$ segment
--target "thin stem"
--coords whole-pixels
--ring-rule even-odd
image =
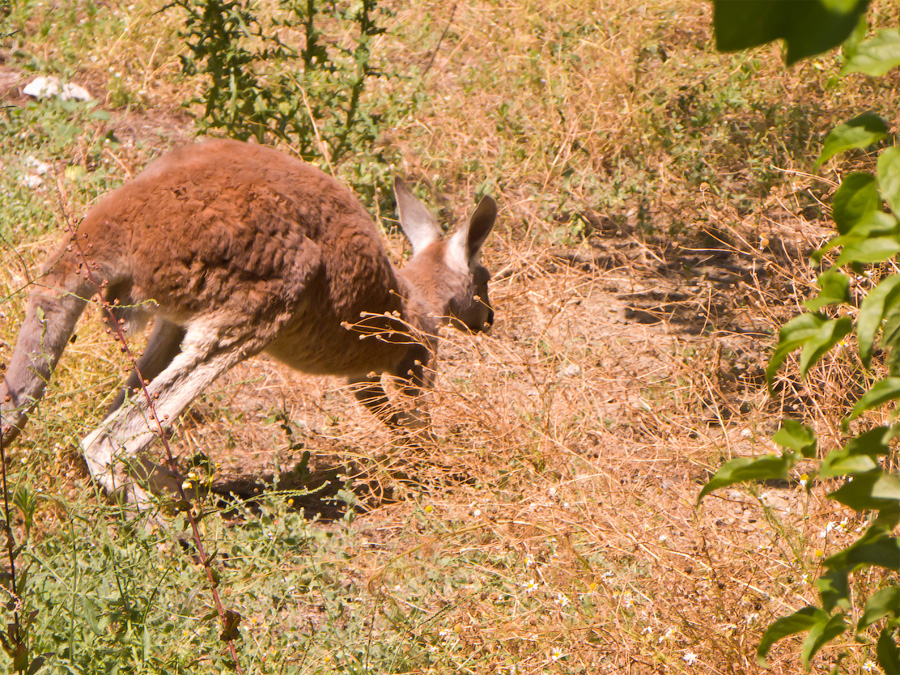
[[[70,217],[67,209],[64,189],[58,179],[57,185],[60,207],[67,231],[71,234],[74,247],[81,259],[87,280],[96,288],[100,304],[109,316],[103,319],[107,324],[111,324],[115,333],[115,338],[120,342],[122,351],[131,362],[136,373],[157,433],[165,449],[167,465],[174,475],[178,475],[178,466],[166,436],[164,427],[155,407],[153,399],[148,389],[148,384],[140,373],[136,357],[127,343],[121,324],[116,320],[112,305],[101,296],[102,284],[97,281],[93,274],[85,251],[77,237],[77,219]],[[191,529],[193,541],[210,585],[210,592],[223,627],[223,636],[227,643],[238,674],[243,675],[243,671],[240,665],[233,639],[225,636],[233,630],[235,613],[224,608],[217,590],[217,583],[199,531],[198,522],[191,507],[185,511]],[[182,502],[189,502],[182,484],[176,481],[178,496]],[[4,499],[6,499],[5,486],[5,471],[3,471],[4,489]],[[8,509],[7,505],[7,528],[9,530]]]
[[[2,479],[3,500],[6,534],[7,538],[6,547],[9,560],[11,584],[11,591],[15,604],[13,612],[14,637],[12,641],[15,647],[24,643],[26,653],[25,663],[28,663],[27,653],[28,647],[26,637],[20,634],[19,610],[21,602],[18,593],[15,563],[14,540],[11,524],[11,518],[8,494],[5,448],[3,442],[2,434],[0,434],[0,475]]]

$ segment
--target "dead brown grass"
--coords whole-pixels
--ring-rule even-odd
[[[695,509],[697,490],[724,459],[770,451],[769,437],[786,414],[814,424],[825,448],[838,442],[855,360],[848,351],[831,357],[800,385],[789,366],[770,399],[762,375],[774,332],[814,290],[815,275],[803,258],[828,235],[827,200],[846,168],[870,165],[866,155],[830,165],[820,177],[809,173],[818,137],[831,124],[876,102],[887,115],[897,107],[896,78],[876,83],[853,77],[836,82],[833,55],[784,71],[775,47],[732,57],[712,53],[709,3],[688,0],[553,2],[467,0],[395,7],[395,29],[377,47],[402,78],[383,83],[373,97],[420,97],[413,111],[397,115],[384,140],[403,157],[399,171],[429,185],[445,215],[461,218],[478,186],[488,182],[502,204],[502,224],[486,252],[499,319],[490,337],[445,336],[436,391],[431,397],[436,441],[418,449],[398,444],[357,409],[338,381],[304,377],[262,358],[241,366],[221,381],[182,423],[177,439],[184,453],[208,452],[221,464],[222,481],[277,474],[312,450],[313,466],[355,475],[365,500],[357,534],[372,544],[353,561],[374,602],[403,604],[403,587],[414,574],[437,574],[454,564],[469,571],[470,584],[436,589],[433,603],[456,645],[478,663],[467,672],[581,672],[588,673],[762,673],[752,656],[763,629],[772,620],[812,601],[820,558],[848,538],[858,519],[794,481],[718,493]],[[59,468],[49,471],[56,489],[79,489],[85,479],[72,473],[73,441],[104,408],[94,390],[110,391],[110,374],[124,367],[91,327],[85,327],[63,363],[52,398],[41,407],[46,442],[61,443]],[[129,74],[142,82],[146,112],[119,111],[114,124],[136,140],[129,154],[116,158],[128,174],[159,146],[158,125],[169,139],[183,139],[186,120],[173,115],[175,45],[137,41],[144,65]],[[0,298],[25,284],[17,261],[48,245],[44,239],[2,253]],[[788,640],[770,655],[773,673],[798,672],[797,643]],[[305,446],[288,453],[284,435],[270,417],[279,410],[295,421]],[[849,673],[872,657],[871,644],[846,644]],[[8,353],[19,304],[4,305],[3,350]],[[86,61],[83,68],[102,91],[110,81]],[[896,8],[879,3],[880,21],[896,23]],[[837,650],[827,649],[818,663],[833,663]],[[66,427],[72,418],[88,420],[80,430]],[[399,260],[403,244],[394,238],[390,248]]]

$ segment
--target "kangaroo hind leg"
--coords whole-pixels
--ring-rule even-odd
[[[181,351],[181,345],[186,333],[184,328],[157,315],[152,330],[142,356],[137,360],[136,369],[132,371],[123,387],[119,392],[107,412],[107,416],[112,415],[122,404],[127,396],[140,389],[142,379],[147,382],[154,380],[172,361]]]
[[[179,352],[148,385],[147,390],[153,402],[152,408],[143,394],[135,398],[135,405],[120,407],[109,415],[100,426],[81,441],[82,449],[92,477],[109,495],[118,495],[141,508],[148,506],[150,499],[146,491],[137,484],[126,466],[145,450],[160,433],[156,420],[166,427],[177,418],[197,396],[219,376],[245,358],[264,348],[248,334],[240,338],[226,337],[228,329],[218,331],[206,326],[197,328],[188,326]],[[145,473],[136,467],[138,474]]]

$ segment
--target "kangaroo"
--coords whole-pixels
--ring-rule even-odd
[[[424,426],[423,416],[391,402],[381,383],[383,373],[398,379],[400,391],[414,402],[431,383],[439,326],[445,323],[473,332],[488,330],[494,315],[486,293],[490,274],[479,262],[481,249],[495,222],[498,207],[491,197],[483,197],[467,223],[445,238],[429,211],[399,178],[393,183],[402,229],[412,244],[413,256],[399,271],[391,264],[374,223],[351,191],[315,168],[268,147],[219,139],[175,150],[150,164],[140,175],[101,199],[41,267],[0,392],[0,436],[7,443],[22,430],[30,410],[38,402],[89,298],[99,293],[110,305],[119,325],[138,330],[153,316],[153,326],[145,349],[100,426],[80,441],[91,477],[108,493],[144,507],[149,499],[126,465],[141,455],[157,434],[145,395],[128,396],[145,384],[159,420],[173,422],[213,380],[242,360],[262,352],[303,372],[346,376],[358,401],[389,427],[400,429]]]

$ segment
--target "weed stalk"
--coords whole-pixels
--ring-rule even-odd
[[[148,383],[141,375],[135,354],[128,345],[122,326],[114,315],[112,304],[103,297],[101,292],[106,282],[98,282],[94,276],[88,256],[77,235],[78,220],[70,215],[67,205],[66,193],[59,177],[57,187],[61,215],[66,231],[70,234],[73,249],[80,258],[86,276],[96,289],[96,295],[101,308],[105,315],[102,320],[109,325],[123,353],[130,362],[138,375],[141,390],[146,400],[148,409],[158,436],[164,446],[167,466],[177,477],[178,468],[161,420],[156,409],[154,401],[148,389]],[[233,610],[225,608],[217,591],[218,577],[211,564],[214,555],[207,555],[199,529],[198,519],[191,506],[183,510],[190,526],[192,539],[210,586],[210,591],[222,628],[220,639],[227,643],[236,671],[239,675],[243,675],[234,641],[239,635],[238,626],[241,620],[241,615]],[[190,503],[181,481],[175,481],[180,502],[184,504]],[[7,508],[7,530],[9,530],[8,507]],[[4,470],[4,499],[6,499]],[[83,233],[82,238],[86,239],[87,235]]]
[[[16,554],[12,529],[8,495],[6,454],[2,436],[0,434],[0,475],[2,479],[4,524],[6,533],[6,549],[9,561],[9,569],[11,602],[13,606],[13,622],[9,627],[6,637],[2,640],[4,648],[14,658],[14,666],[19,673],[25,669],[17,667],[21,653],[24,657],[24,661],[27,665],[28,658],[27,631],[24,635],[20,628],[19,611],[22,604],[18,593],[15,560]]]

